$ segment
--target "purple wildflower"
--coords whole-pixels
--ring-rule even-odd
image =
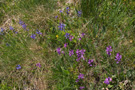
[[[16,68],[17,70],[22,68],[21,67],[20,65],[19,65],[18,64]]]
[[[75,82],[79,82],[79,78],[78,80],[77,78]]]
[[[22,25],[23,29],[27,30],[26,29],[26,24],[25,23]]]
[[[41,67],[41,64],[39,63],[37,63],[36,66]]]
[[[86,50],[82,49],[81,50],[77,49],[76,51],[77,57],[76,61],[79,61],[82,57],[83,61],[85,59],[84,56]]]
[[[86,87],[83,86],[78,87],[82,90]]]
[[[81,59],[81,57],[80,57],[76,59],[76,61],[80,61]]]
[[[72,50],[70,51],[69,52],[69,56],[72,56],[74,53],[74,51]]]
[[[61,48],[57,48],[57,51],[60,56],[61,53]]]
[[[26,25],[23,21],[19,20],[19,24],[23,26],[21,27],[26,30]]]
[[[67,16],[69,13],[69,7],[66,8]]]
[[[79,73],[81,74],[78,75],[78,79],[83,79],[84,78],[84,74]]]
[[[16,35],[18,32],[14,30],[13,31]]]
[[[67,47],[67,43],[65,43],[64,45],[65,49]]]
[[[10,44],[6,43],[6,46],[10,46]]]
[[[66,39],[70,37],[68,36],[71,34],[67,33],[65,35]]]
[[[114,57],[117,59],[114,59],[118,62],[116,63],[119,63],[122,57],[123,56],[119,54],[121,53],[116,53],[118,54]]]
[[[87,50],[81,49],[80,52],[82,52],[80,53],[84,55],[84,52]]]
[[[60,14],[61,13],[64,11],[60,10]]]
[[[109,46],[107,48],[106,46],[106,51],[109,56],[111,55],[112,49],[111,48],[113,47]]]
[[[64,30],[65,28],[65,24],[61,23],[60,23],[58,27],[59,27],[59,30]]]
[[[71,36],[70,35],[69,39],[71,42],[74,37],[72,36]]]
[[[34,33],[33,35],[32,33],[31,38],[35,39],[36,35]]]
[[[3,30],[5,29],[1,28],[1,32],[5,31]]]
[[[77,40],[81,40],[81,36],[80,38]]]
[[[110,83],[112,80],[113,79],[109,77],[105,79],[104,83],[108,85],[109,83],[110,85]]]
[[[24,22],[20,20],[19,19],[19,24],[22,25],[24,24]]]
[[[80,52],[78,48],[76,51],[77,54]]]
[[[63,54],[65,55],[65,52],[63,50],[62,53]]]
[[[10,31],[11,30],[13,30],[15,29],[11,26],[9,26]]]
[[[58,17],[59,16],[55,16],[56,20]]]
[[[16,30],[15,34],[19,33],[17,32]]]
[[[91,67],[92,66],[93,60],[90,60],[89,58],[88,63]]]
[[[78,17],[80,17],[82,13],[83,12],[79,11],[77,13]]]
[[[85,35],[85,33],[82,33],[81,36],[84,37]]]
[[[4,29],[2,27],[1,30],[0,35],[4,35],[3,34]]]
[[[67,7],[66,10],[69,10],[69,7]]]
[[[40,35],[42,34],[37,28],[36,32],[37,31],[36,33]]]
[[[81,74],[78,75],[78,77],[75,82],[79,82],[79,80],[84,78],[84,74],[79,73]]]

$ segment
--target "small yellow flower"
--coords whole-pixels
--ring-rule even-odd
[[[57,38],[60,36],[56,35],[56,39]]]
[[[134,41],[130,40],[130,44],[131,43]]]

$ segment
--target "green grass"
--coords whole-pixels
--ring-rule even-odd
[[[83,90],[100,90],[104,88],[108,88],[110,90],[130,90],[135,88],[134,83],[135,79],[135,63],[135,47],[135,40],[134,36],[135,32],[135,18],[134,9],[135,1],[131,0],[113,0],[102,1],[86,0],[84,3],[82,0],[78,3],[74,4],[70,4],[70,13],[71,14],[67,15],[66,10],[66,6],[61,7],[57,6],[57,1],[51,0],[9,0],[4,2],[0,2],[1,7],[0,8],[0,22],[1,28],[4,28],[4,35],[0,35],[0,90],[14,90],[25,89],[48,90],[75,90],[84,85],[85,89]],[[76,60],[76,52],[77,48],[78,50],[85,49],[86,51],[84,55],[85,60],[81,59],[78,63]],[[118,52],[123,56],[119,64],[116,64],[115,57]],[[19,18],[26,23],[28,31],[23,29],[21,25],[19,25]],[[112,48],[112,50],[110,58],[106,53],[106,47],[110,45]],[[65,39],[65,33],[69,33],[74,37],[72,41]],[[81,72],[84,74],[84,79],[80,80],[79,83],[75,82]],[[65,31],[61,31],[58,27],[60,22],[65,24]],[[105,85],[104,80],[108,77],[113,78],[109,85]],[[88,64],[88,60],[93,58],[94,62],[92,68]],[[65,52],[65,54],[58,54],[56,50],[58,48],[62,48],[60,50]],[[13,26],[14,30],[18,32],[16,35],[12,30],[9,30],[9,26]],[[74,49],[74,55],[69,57],[69,51]],[[78,38],[81,37],[80,33],[85,33],[85,35],[79,42]],[[81,17],[77,17],[77,11],[82,11]],[[35,33],[37,38],[33,40],[30,36]],[[37,29],[41,31],[43,35],[38,35],[36,32]],[[20,64],[22,68],[19,70],[16,69],[16,65]],[[59,13],[59,8],[64,9],[63,13]],[[69,43],[65,49],[64,47],[64,43]],[[41,64],[41,67],[36,66],[37,62]],[[58,18],[54,18],[57,14]],[[64,6],[64,2],[61,2]],[[55,36],[58,35],[58,37]]]

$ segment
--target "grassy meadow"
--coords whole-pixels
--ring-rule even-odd
[[[135,90],[135,0],[0,0],[0,90]]]

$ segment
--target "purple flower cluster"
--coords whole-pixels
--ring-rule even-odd
[[[42,34],[37,28],[36,33],[40,35]]]
[[[1,32],[5,31],[3,30],[5,29],[1,28]]]
[[[60,14],[61,13],[64,11],[60,10]]]
[[[93,60],[90,60],[89,58],[88,63],[91,67],[92,66]]]
[[[78,75],[78,79],[83,79],[84,78],[84,74],[79,73],[81,74]]]
[[[31,37],[33,39],[35,39],[36,35],[34,34],[32,34]]]
[[[75,81],[78,82],[79,82],[79,80],[84,78],[84,74],[81,74],[81,72],[78,76],[77,80]]]
[[[68,6],[66,9],[67,15],[68,15],[70,10]]]
[[[21,66],[19,65],[18,64],[16,68],[17,70],[21,69]]]
[[[10,31],[11,30],[13,30],[15,29],[11,26],[9,26]]]
[[[85,33],[83,33],[82,32],[81,37],[84,37],[85,35]]]
[[[19,20],[19,24],[21,25],[24,30],[26,30],[26,25],[23,21]]]
[[[85,35],[85,33],[82,33],[78,40],[80,41]]]
[[[119,63],[122,57],[123,56],[119,54],[121,53],[117,53],[115,57],[117,59],[114,59],[118,62],[115,63]]]
[[[30,30],[25,28],[28,27],[26,25],[23,21],[19,20],[19,24],[21,25],[23,29],[28,31]]]
[[[27,30],[26,29],[26,24],[25,23],[22,25],[23,29]]]
[[[64,45],[65,49],[67,47],[67,43],[65,43]]]
[[[65,55],[65,52],[63,50],[62,53],[63,54]]]
[[[116,61],[117,65],[120,61],[122,57],[123,56],[119,54],[121,53],[117,53],[115,57],[117,59],[115,59],[117,62]],[[112,51],[112,47],[111,46],[107,46],[109,47],[106,47],[106,53],[110,56]]]
[[[33,39],[37,38],[36,37],[36,34],[32,34],[31,37]],[[37,34],[42,35],[42,34],[37,28],[36,32]]]
[[[71,42],[74,37],[72,36],[71,36],[70,35],[69,39]]]
[[[79,89],[82,90],[86,87],[83,86],[80,86]]]
[[[75,82],[79,82],[80,79],[84,79],[84,74],[80,73],[78,76],[78,77]],[[82,90],[86,87],[83,86],[80,86],[79,89]]]
[[[2,28],[1,27],[0,35],[4,35],[3,34],[4,29]]]
[[[110,85],[110,83],[112,80],[113,79],[109,77],[105,79],[104,83],[108,85],[109,83]]]
[[[24,24],[24,22],[20,20],[19,19],[19,24],[22,25]]]
[[[9,26],[9,29],[12,30],[13,30],[13,32],[17,34],[19,32],[16,32],[12,26]]]
[[[77,49],[76,51],[77,57],[76,61],[80,61],[81,57],[83,60],[85,59],[84,56],[86,50],[82,49],[81,50]]]
[[[81,17],[82,13],[83,12],[79,11],[77,13],[78,17]]]
[[[68,37],[71,42],[74,37],[68,33],[65,34],[66,40]]]
[[[72,50],[70,51],[69,52],[69,56],[72,56],[74,53],[74,51]]]
[[[81,40],[82,38],[81,37],[77,40]]]
[[[111,46],[107,46],[109,47],[106,47],[106,51],[109,56],[110,56],[112,51],[112,47]]]
[[[59,18],[57,17],[59,16],[55,16],[55,19]]]
[[[13,31],[16,35],[18,32],[13,30]]]
[[[39,63],[37,63],[36,66],[41,67],[41,64]]]
[[[60,23],[58,27],[60,29],[58,30],[62,30],[61,31],[65,29],[65,24],[61,23]]]
[[[57,52],[60,56],[61,52],[63,54],[65,54],[65,52],[60,50],[62,49],[61,48],[57,48]]]
[[[70,37],[68,36],[71,34],[67,33],[65,35],[66,39]]]
[[[61,52],[61,48],[57,48],[57,52],[60,56]]]

